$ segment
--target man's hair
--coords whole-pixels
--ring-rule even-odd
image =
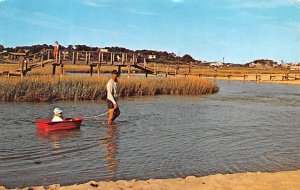
[[[112,74],[114,74],[118,75],[119,74],[118,71],[114,70],[113,69]]]

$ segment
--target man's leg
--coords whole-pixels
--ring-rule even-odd
[[[110,125],[112,124],[114,116],[114,107],[113,103],[109,100],[107,100],[108,110],[109,111],[108,115],[107,124]]]
[[[108,125],[112,125],[112,123],[114,119],[114,109],[109,109],[108,118],[107,123]]]

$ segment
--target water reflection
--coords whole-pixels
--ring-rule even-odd
[[[48,142],[53,143],[53,147],[55,151],[55,153],[59,153],[62,148],[61,141],[66,139],[71,140],[72,140],[76,139],[80,137],[80,129],[67,130],[49,131],[43,130],[41,129],[37,129],[37,135],[38,139],[43,141],[45,140]]]
[[[106,132],[106,137],[108,137],[104,140],[100,140],[100,147],[105,148],[106,150],[106,152],[104,158],[106,161],[105,165],[109,173],[107,177],[108,182],[109,181],[113,181],[116,180],[116,173],[117,163],[118,163],[116,158],[118,149],[118,126],[114,125],[110,126],[108,126]]]

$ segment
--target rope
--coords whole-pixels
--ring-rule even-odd
[[[108,114],[110,111],[108,111],[99,115],[93,116],[83,117],[84,119],[95,118]]]
[[[94,118],[96,118],[107,114],[111,111],[114,111],[112,110],[105,112],[99,115],[93,116],[82,117],[85,119]]]

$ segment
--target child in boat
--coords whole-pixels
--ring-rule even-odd
[[[52,122],[56,122],[63,121],[63,116],[62,118],[63,111],[59,108],[56,107],[53,112],[54,112],[54,118],[53,116]]]

